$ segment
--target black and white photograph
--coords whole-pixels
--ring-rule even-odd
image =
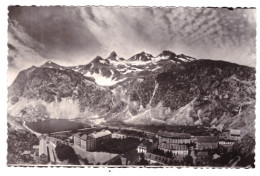
[[[256,71],[256,8],[208,7],[150,6],[23,6],[9,5],[8,10],[8,33],[7,108],[7,125],[7,147],[6,166],[28,166],[123,167],[158,167],[167,168],[171,167],[212,168],[255,168]]]

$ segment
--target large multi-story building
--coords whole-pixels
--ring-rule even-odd
[[[236,129],[230,129],[230,139],[233,140],[237,141],[241,140],[241,134],[240,130]]]
[[[78,133],[74,134],[73,139],[74,137],[74,145],[78,146],[84,150],[86,151],[90,151],[96,149],[97,144],[98,145],[105,140],[111,138],[111,132],[107,130],[103,130],[99,132],[95,132],[88,134],[82,134]]]
[[[127,137],[127,135],[116,132],[112,133],[112,138],[121,139],[123,139]]]
[[[197,150],[203,150],[214,149],[218,148],[218,137],[214,136],[195,136],[196,151]]]
[[[79,146],[81,146],[81,134],[79,133],[77,133],[73,135],[74,143],[74,145]]]
[[[164,151],[165,152],[171,151],[174,156],[177,155],[188,155],[188,147],[186,145],[180,144],[174,144],[164,143],[160,143],[158,147],[158,149],[160,149]]]
[[[228,149],[228,150],[232,150],[231,149],[235,143],[235,141],[231,140],[220,139],[218,143],[219,143],[219,146],[222,146]]]
[[[187,133],[177,133],[173,132],[163,131],[160,130],[157,134],[159,139],[159,142],[158,149],[162,150],[165,152],[171,151],[173,154],[174,155],[187,155],[188,153],[188,149],[186,145],[187,144],[191,143],[191,135]]]
[[[104,140],[109,139],[111,138],[112,134],[109,130],[105,130],[105,129],[103,130],[98,132],[94,132],[90,134],[95,140],[95,142],[97,145],[104,141]]]
[[[96,146],[96,144],[95,137],[94,139],[91,135],[87,135],[85,134],[81,136],[81,147],[82,149],[87,151],[88,150],[94,150]]]
[[[162,143],[183,144],[189,144],[191,141],[191,135],[187,133],[178,133],[165,131],[159,130],[157,134],[159,139],[159,144]]]
[[[231,129],[227,130],[223,130],[221,134],[220,133],[220,137],[221,139],[230,140],[238,141],[241,140],[241,134],[240,130],[236,129]]]
[[[148,141],[145,141],[141,143],[137,148],[137,153],[144,153],[144,154],[148,152],[148,149],[149,151],[152,147],[153,149],[153,144],[152,143]]]

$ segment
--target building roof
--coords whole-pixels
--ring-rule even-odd
[[[21,154],[24,155],[29,155],[30,153],[30,151],[26,150]]]
[[[212,142],[218,142],[218,137],[214,136],[196,136],[195,138],[197,142],[202,143],[212,143],[210,142],[214,143]]]
[[[33,145],[33,149],[39,149],[39,145]]]
[[[99,132],[94,133],[96,132],[92,133],[91,132],[91,136],[95,138],[98,138],[109,135],[112,133],[108,130],[103,130]]]
[[[126,134],[123,134],[118,132],[114,132],[114,133],[111,134],[113,135],[126,136]]]
[[[81,133],[79,132],[77,133],[75,133],[74,136],[79,137],[81,136]]]
[[[88,135],[85,134],[80,137],[82,140],[87,140],[88,136]]]
[[[158,147],[158,148],[172,150],[188,150],[187,146],[185,145],[178,144],[174,144],[160,143]]]
[[[148,148],[153,145],[152,144],[152,143],[148,141],[145,140],[145,141],[141,143],[138,147],[144,147]]]
[[[170,138],[185,139],[190,139],[191,137],[192,136],[188,133],[181,133],[171,132],[159,130],[157,134],[158,134],[158,136]]]
[[[226,139],[219,139],[219,142],[236,142],[234,140]]]
[[[47,151],[47,147],[46,144],[47,146],[45,139],[41,139],[40,141],[39,150],[39,155],[43,155],[42,154],[48,155]]]
[[[230,129],[230,134],[233,135],[240,135],[240,130],[232,129]]]
[[[48,137],[45,139],[54,144],[57,144],[58,139],[57,139],[53,137]]]

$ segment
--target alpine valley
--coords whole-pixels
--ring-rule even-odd
[[[114,51],[105,59],[98,56],[87,64],[69,67],[62,66],[50,61],[39,67],[33,66],[20,72],[12,84],[8,87],[8,115],[27,121],[34,120],[38,118],[53,119],[59,118],[66,119],[72,119],[87,122],[93,124],[103,124],[110,125],[114,124],[137,125],[182,125],[186,126],[201,125],[219,128],[235,128],[241,130],[241,136],[248,135],[254,137],[255,101],[256,88],[255,83],[255,68],[222,61],[196,59],[192,57],[182,54],[178,55],[170,51],[162,51],[159,55],[155,57],[150,54],[143,52],[137,54],[128,59],[121,58]]]

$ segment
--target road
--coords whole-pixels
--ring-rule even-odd
[[[27,126],[25,121],[23,121],[23,127],[24,127],[32,133],[36,135],[38,137],[42,135],[42,134],[34,131]]]
[[[224,167],[236,167],[237,163],[242,159],[240,158],[242,157],[238,156],[236,158],[229,161],[229,163]]]
[[[237,163],[241,160],[241,157],[239,156],[237,156],[237,158],[231,165],[231,167],[236,167]]]

